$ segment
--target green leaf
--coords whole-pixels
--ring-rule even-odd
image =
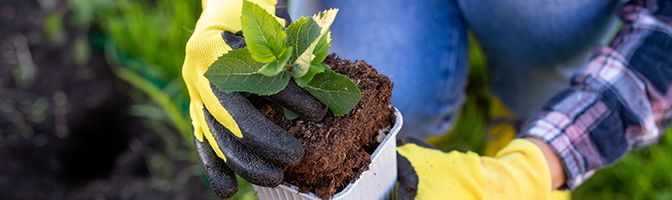
[[[292,64],[290,69],[290,73],[292,77],[299,78],[303,76],[308,72],[309,68],[305,68],[305,69],[301,67],[297,64]]]
[[[312,64],[316,64],[321,63],[325,60],[328,55],[330,47],[331,37],[331,31],[329,31],[324,37],[320,38],[320,39],[315,48],[313,52],[314,57],[311,63]]]
[[[248,1],[243,1],[241,22],[243,34],[247,46],[253,58],[258,62],[267,63],[277,60],[286,48],[286,38],[287,36],[281,24],[273,16],[257,5]]]
[[[331,110],[336,116],[341,116],[345,115],[357,105],[361,98],[361,92],[353,82],[348,77],[329,70],[325,72],[317,74],[310,82],[302,87]]]
[[[305,75],[300,78],[296,79],[296,83],[300,86],[304,86],[310,82],[314,77],[316,75],[325,71],[326,68],[325,64],[319,63],[315,64],[311,64],[311,65],[308,71]]]
[[[288,26],[287,31],[287,37],[289,45],[294,46],[294,51],[291,57],[290,62],[294,62],[297,58],[300,55],[316,40],[317,40],[320,35],[321,27],[311,18],[301,17],[299,20],[295,21]]]
[[[314,50],[321,39],[321,38],[326,36],[329,31],[330,26],[332,25],[337,13],[338,13],[338,9],[328,9],[330,10],[323,11],[313,16],[312,19],[319,25],[321,29],[320,31],[320,35],[318,40],[314,40],[306,50],[300,54],[298,56],[295,62],[294,62],[300,70],[294,70],[300,73],[293,74],[294,77],[300,77],[307,73],[310,66],[313,60],[316,56],[313,54]]]
[[[300,117],[299,114],[296,113],[284,107],[283,108],[283,113],[286,118],[290,120],[292,120],[296,119]]]
[[[290,78],[289,74],[284,72],[272,77],[263,76],[258,71],[264,64],[255,61],[251,55],[247,48],[241,48],[227,53],[218,58],[209,68],[205,75],[213,85],[214,84],[220,91],[228,93],[235,92],[247,92],[262,95],[271,95],[280,91],[286,87]]]
[[[292,47],[290,46],[291,47],[287,47],[278,60],[266,64],[261,68],[259,69],[259,73],[265,76],[271,77],[277,75],[283,71],[289,59],[292,54]]]

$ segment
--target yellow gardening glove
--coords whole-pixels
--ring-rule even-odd
[[[204,74],[216,59],[228,51],[246,46],[241,33],[241,12],[243,0],[204,0],[202,13],[193,33],[186,46],[186,55],[182,71],[183,77],[188,89],[190,98],[190,114],[194,130],[196,148],[214,191],[221,197],[229,197],[236,193],[237,187],[234,172],[253,184],[270,187],[279,185],[283,179],[282,166],[292,166],[298,164],[303,157],[304,151],[301,143],[286,131],[266,118],[253,106],[244,94],[221,92],[208,81]],[[311,96],[294,84],[290,84],[287,88],[277,94],[265,98],[297,113],[307,120],[320,120],[326,113],[327,109]],[[271,13],[275,13],[276,9],[287,15],[283,3],[279,3],[274,0],[251,1]],[[287,19],[278,18],[282,25]],[[247,95],[252,99],[257,96]]]
[[[551,179],[549,170],[542,151],[534,144],[524,139],[516,139],[503,149],[494,157],[481,157],[472,152],[463,153],[455,151],[446,153],[435,149],[424,143],[411,139],[400,139],[399,145],[397,149],[398,155],[398,174],[399,178],[398,199],[495,199],[499,200],[514,199],[518,200],[525,199],[537,200],[550,198],[551,186]]]

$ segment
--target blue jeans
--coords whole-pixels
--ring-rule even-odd
[[[420,138],[443,133],[451,127],[465,98],[464,92],[468,67],[468,53],[467,28],[471,28],[481,44],[488,59],[491,87],[497,96],[518,115],[525,117],[537,109],[561,88],[567,85],[570,74],[589,58],[591,47],[608,38],[616,23],[613,12],[619,1],[589,0],[570,0],[559,3],[549,0],[526,1],[512,0],[428,0],[416,1],[394,0],[327,0],[323,1],[293,0],[290,4],[290,14],[295,19],[300,15],[310,15],[318,10],[334,7],[341,9],[332,28],[332,51],[347,59],[363,59],[391,78],[394,83],[392,102],[404,115],[405,122],[401,134]]]

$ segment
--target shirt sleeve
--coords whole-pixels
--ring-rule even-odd
[[[534,137],[547,142],[560,158],[567,176],[566,188],[572,189],[578,186],[588,178],[598,169],[615,162],[632,148],[654,143],[661,137],[672,118],[672,34],[672,1],[649,1],[632,1],[622,6],[619,14],[624,23],[619,33],[608,46],[598,47],[595,55],[586,65],[582,71],[574,76],[569,87],[557,95],[547,103],[539,114],[524,128],[519,137]]]

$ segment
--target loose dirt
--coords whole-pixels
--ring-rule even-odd
[[[362,93],[362,99],[356,108],[347,115],[342,117],[336,117],[330,113],[322,121],[316,122],[298,119],[292,121],[288,120],[283,116],[281,108],[267,104],[258,106],[262,112],[273,121],[286,129],[303,143],[305,150],[305,157],[298,166],[285,168],[285,182],[298,186],[301,192],[311,191],[325,200],[358,178],[361,173],[367,170],[371,159],[370,155],[378,144],[375,139],[380,130],[388,129],[394,124],[394,114],[390,104],[393,85],[388,77],[378,73],[372,66],[363,61],[351,62],[331,54],[325,61],[333,70],[349,77],[355,82]]]

